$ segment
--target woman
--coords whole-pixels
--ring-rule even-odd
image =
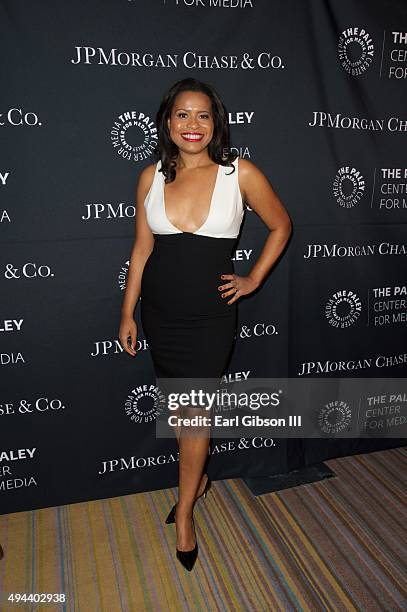
[[[230,357],[235,334],[237,300],[258,288],[283,250],[291,233],[291,222],[288,214],[265,175],[251,162],[228,153],[229,133],[226,110],[218,95],[211,86],[190,77],[174,84],[163,98],[156,119],[159,137],[159,162],[149,165],[140,173],[136,191],[136,236],[131,255],[127,286],[122,307],[119,339],[124,349],[132,356],[136,356],[137,327],[133,317],[137,302],[141,294],[141,321],[150,349],[156,376],[166,378],[220,378]],[[197,557],[198,548],[193,520],[193,507],[196,499],[208,491],[209,479],[203,468],[208,455],[210,433],[208,428],[200,427],[198,437],[182,426],[175,429],[179,447],[179,498],[165,522],[176,522],[176,556],[186,569],[191,570]],[[247,277],[234,274],[231,256],[236,244],[244,212],[243,200],[247,201],[271,231],[259,257]]]

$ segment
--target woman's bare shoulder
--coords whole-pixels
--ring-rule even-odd
[[[150,185],[154,176],[157,163],[152,163],[148,165],[140,172],[139,177],[139,181],[143,182],[150,182]]]
[[[148,165],[142,169],[138,176],[137,185],[137,189],[142,195],[143,193],[147,194],[152,184],[154,177],[156,166],[156,162]]]
[[[244,158],[238,157],[239,170],[239,174],[242,174],[242,176],[249,176],[256,172],[257,171],[259,171],[258,167],[250,160],[246,158]]]
[[[256,165],[251,161],[249,159],[238,157],[239,179],[239,186],[244,200],[249,196],[250,191],[253,189],[253,185],[259,184],[259,180],[263,177],[262,173]]]
[[[136,198],[137,202],[145,202],[146,197],[152,186],[156,167],[156,162],[148,165],[142,169],[138,176],[136,187]]]

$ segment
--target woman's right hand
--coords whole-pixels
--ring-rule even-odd
[[[136,356],[136,350],[135,350],[137,339],[137,325],[133,318],[133,317],[128,316],[126,317],[122,317],[119,330],[119,339],[122,346],[124,350],[132,356]],[[131,342],[129,347],[128,339],[130,335]]]

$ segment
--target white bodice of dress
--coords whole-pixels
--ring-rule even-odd
[[[231,167],[218,165],[218,170],[208,215],[203,225],[194,232],[184,232],[172,224],[166,214],[164,196],[164,174],[158,171],[161,166],[161,161],[157,161],[153,182],[143,204],[146,210],[147,222],[152,232],[156,234],[177,234],[188,233],[205,236],[221,238],[236,238],[239,234],[244,212],[244,207],[238,181],[238,157],[232,163],[235,167],[234,173]]]

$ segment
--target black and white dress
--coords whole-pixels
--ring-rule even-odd
[[[154,247],[144,267],[141,284],[141,319],[144,332],[149,345],[155,371],[157,377],[222,377],[233,347],[237,318],[237,302],[227,305],[233,294],[222,299],[217,287],[230,281],[221,279],[221,275],[234,273],[232,255],[243,219],[244,207],[238,183],[238,157],[232,162],[235,168],[219,165],[208,216],[203,225],[193,233],[181,231],[170,222],[166,214],[164,196],[164,176],[160,171],[161,161],[157,162],[153,181],[144,203],[148,224],[154,236]]]

